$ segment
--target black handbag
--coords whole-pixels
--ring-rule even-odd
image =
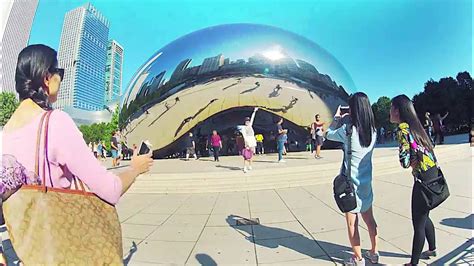
[[[352,151],[351,146],[352,125],[348,124],[346,128],[346,134],[348,137],[347,163],[346,173],[342,173],[335,177],[333,184],[333,191],[335,200],[338,207],[343,213],[349,212],[353,210],[357,207],[356,197],[352,181],[350,177],[351,173],[351,165]]]
[[[445,178],[443,173],[439,167],[432,167],[426,171],[422,171],[415,179],[421,186],[421,194],[425,204],[427,208],[431,210],[435,208],[445,201],[450,195],[449,189]]]

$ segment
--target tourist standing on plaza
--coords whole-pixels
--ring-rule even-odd
[[[311,124],[311,128],[312,148],[312,154],[315,150],[314,157],[317,159],[323,158],[320,155],[321,146],[323,145],[324,139],[324,129],[323,127],[325,123],[320,120],[320,115],[316,113],[315,117],[315,121]]]
[[[379,132],[379,137],[378,135],[379,141],[379,143],[382,144],[385,142],[385,129],[382,125],[382,127],[380,127]]]
[[[434,141],[435,144],[443,144],[444,142],[444,132],[445,130],[443,122],[445,118],[449,115],[449,112],[447,112],[442,118],[441,115],[439,113],[435,115],[435,118],[433,122],[434,132],[435,132]]]
[[[256,112],[258,111],[258,107],[255,107],[251,117],[245,117],[245,125],[236,127],[241,131],[244,142],[244,149],[242,152],[244,159],[244,167],[243,172],[247,172],[252,169],[253,154],[255,154],[256,150],[257,142],[255,137],[255,133],[253,127],[253,123],[255,119]]]
[[[372,180],[372,156],[377,137],[374,117],[369,100],[366,94],[358,91],[349,98],[349,113],[342,114],[340,105],[334,117],[334,120],[327,131],[327,139],[334,141],[343,143],[344,151],[344,160],[341,169],[341,174],[345,173],[349,163],[351,168],[350,177],[355,193],[357,206],[352,211],[345,213],[348,230],[349,239],[354,253],[353,257],[348,261],[346,265],[365,265],[365,260],[363,257],[360,244],[360,237],[358,228],[359,222],[359,212],[368,228],[372,248],[363,255],[373,263],[378,263],[379,258],[378,247],[377,225],[373,213],[372,205],[373,201]],[[351,118],[349,123],[342,123],[342,118],[347,115]],[[351,146],[349,152],[349,138],[351,138]],[[350,162],[347,162],[347,158],[351,158]]]
[[[213,130],[212,135],[210,140],[214,157],[214,161],[217,162],[219,161],[219,153],[222,148],[222,142],[221,138],[218,134],[216,130]]]
[[[103,143],[101,140],[98,142],[97,149],[97,158],[102,161],[103,159]]]
[[[117,131],[113,131],[112,134],[110,142],[111,146],[111,152],[112,162],[112,166],[114,167],[119,165],[119,155],[118,142]]]
[[[428,112],[426,112],[425,115],[423,126],[426,133],[432,142],[433,144],[434,142],[433,135],[433,122],[430,117],[430,113]]]
[[[188,136],[185,138],[186,154],[186,160],[189,160],[190,155],[194,157],[194,159],[198,160],[196,153],[196,144],[192,132],[189,132]]]
[[[257,133],[255,137],[257,144],[256,153],[259,154],[264,154],[264,146],[263,144],[264,138],[263,134],[259,133],[258,134]]]
[[[287,134],[288,130],[287,129],[283,129],[282,125],[284,120],[283,120],[282,116],[278,121],[276,127],[277,137],[276,139],[277,143],[278,157],[278,161],[279,163],[283,163],[285,162],[283,159],[283,155],[285,147],[284,146],[287,141]]]
[[[429,217],[430,209],[427,207],[422,194],[422,187],[420,182],[415,182],[422,172],[426,172],[434,167],[438,167],[433,149],[433,145],[430,139],[424,130],[421,123],[418,118],[412,102],[406,95],[400,95],[392,99],[390,114],[390,122],[398,124],[397,139],[399,146],[399,159],[403,168],[412,168],[412,174],[415,180],[412,192],[411,203],[411,210],[414,233],[412,245],[411,265],[418,265],[420,257],[424,260],[436,255],[435,229],[433,223]],[[422,252],[425,241],[425,237],[428,243],[429,250]]]
[[[98,148],[98,146],[96,142],[94,142],[93,145],[93,153],[96,158],[97,158]]]
[[[94,261],[102,252],[84,247],[84,243],[91,244],[79,239],[62,243],[60,235],[78,233],[77,221],[84,219],[83,223],[94,224],[97,217],[79,215],[89,207],[98,207],[92,204],[86,205],[79,211],[52,212],[54,198],[66,197],[68,192],[59,193],[51,190],[36,198],[34,193],[30,193],[27,202],[18,199],[26,199],[27,191],[35,191],[21,185],[43,185],[66,191],[75,188],[73,180],[81,181],[93,195],[88,197],[99,198],[113,205],[117,203],[121,195],[125,193],[139,174],[147,172],[152,164],[151,154],[133,157],[130,168],[119,174],[111,173],[95,159],[77,126],[68,114],[60,110],[53,110],[51,106],[57,99],[60,84],[65,70],[57,67],[57,52],[46,45],[30,45],[22,50],[18,57],[15,76],[15,85],[20,101],[19,105],[3,129],[2,140],[3,144],[1,168],[1,172],[6,174],[0,177],[1,187],[4,188],[0,196],[0,201],[4,200],[3,207],[6,220],[10,220],[13,226],[9,228],[8,234],[18,236],[36,236],[22,242],[17,238],[10,237],[13,247],[21,261],[49,265],[74,263],[79,265],[104,264],[104,261]],[[59,220],[65,213],[70,214],[67,225],[53,224],[52,221]],[[80,250],[90,252],[58,252],[66,247],[71,250]],[[13,212],[7,210],[13,206],[21,207]],[[66,256],[68,260],[57,261],[53,259]],[[38,257],[30,257],[33,250],[37,252]],[[119,251],[110,249],[106,252],[112,254]],[[46,209],[50,210],[41,215],[35,215]],[[80,232],[82,234],[90,236],[90,232]],[[20,228],[17,223],[24,221]],[[81,193],[76,193],[77,197],[82,197]],[[53,241],[55,245],[49,245],[49,241]],[[109,227],[103,225],[99,230]],[[7,169],[17,169],[14,171],[7,171]],[[48,197],[52,192],[54,197]],[[37,228],[37,224],[44,225]]]

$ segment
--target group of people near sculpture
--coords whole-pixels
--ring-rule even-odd
[[[14,160],[2,160],[2,175],[0,179],[1,200],[6,202],[25,185],[39,185],[44,179],[46,187],[72,189],[73,180],[80,180],[92,193],[113,206],[135,181],[138,175],[148,172],[153,163],[151,154],[135,155],[131,158],[130,166],[120,173],[108,171],[92,154],[76,125],[67,113],[52,108],[51,104],[56,101],[64,70],[59,68],[56,51],[44,45],[29,45],[19,54],[15,77],[15,87],[21,102],[11,118],[3,129],[3,143],[2,158],[8,156]],[[345,213],[350,243],[354,254],[347,265],[363,265],[366,259],[373,263],[379,263],[378,228],[373,212],[372,165],[372,155],[377,137],[374,117],[367,95],[362,92],[358,92],[351,95],[348,101],[348,108],[343,112],[339,106],[330,125],[325,131],[321,122],[315,123],[313,132],[316,149],[315,156],[320,157],[319,148],[323,138],[342,143],[344,148],[345,159],[341,168],[341,175],[350,164],[349,178],[352,183],[357,205],[354,209]],[[429,216],[431,208],[424,203],[421,178],[422,174],[438,167],[433,144],[418,118],[411,100],[406,95],[400,95],[393,98],[391,103],[390,118],[391,122],[397,124],[397,139],[399,146],[399,162],[403,168],[412,168],[414,183],[411,202],[413,229],[413,239],[410,265],[417,265],[420,259],[436,256],[435,229]],[[255,108],[251,117],[245,119],[245,124],[239,127],[245,140],[245,149],[242,153],[244,160],[244,171],[252,170],[252,159],[257,143],[252,125],[258,108]],[[45,145],[46,167],[48,175],[46,179],[30,174],[35,168],[35,153],[39,145]],[[359,219],[359,213],[367,225],[371,242],[371,249],[362,255],[358,228]],[[287,130],[282,128],[283,118],[277,124],[278,161],[283,161],[283,147],[286,140]],[[31,132],[41,132],[42,118],[48,112],[49,126],[45,127],[49,135],[45,142],[37,142],[37,136]],[[69,250],[83,249],[81,241],[74,242],[77,247],[68,246]],[[76,252],[69,255],[79,262],[91,258],[75,257]],[[219,147],[219,137],[213,137],[212,146]],[[422,253],[425,238],[428,240],[428,250]],[[351,161],[346,161],[350,154]]]

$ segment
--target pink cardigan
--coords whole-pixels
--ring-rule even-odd
[[[73,175],[82,181],[91,191],[104,200],[112,204],[116,204],[121,196],[122,188],[122,184],[120,178],[116,175],[108,171],[95,157],[84,141],[82,134],[68,114],[60,110],[56,110],[51,113],[49,124],[48,147],[48,157],[50,162],[52,185],[49,179],[48,169],[46,166],[46,185],[51,187],[66,188],[70,188]],[[2,136],[3,146],[2,154],[7,154],[12,155],[29,171],[34,172],[35,164],[35,153],[37,132],[41,116],[39,115],[30,122],[22,127],[12,132],[3,132]],[[39,171],[41,177],[42,175],[43,149],[41,149]],[[45,147],[42,142],[40,147]]]

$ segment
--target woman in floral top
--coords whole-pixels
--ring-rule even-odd
[[[434,155],[432,142],[426,133],[416,114],[415,109],[410,99],[405,95],[399,95],[392,100],[390,114],[390,119],[392,123],[398,124],[397,137],[399,145],[399,160],[403,168],[412,168],[412,174],[416,180],[420,173],[428,170],[433,167],[436,167],[436,160]],[[424,202],[422,196],[420,182],[414,182],[411,204],[412,220],[414,231],[412,249],[411,262],[407,265],[417,265],[420,258],[425,259],[436,256],[435,230],[432,222],[429,216],[429,209]],[[422,253],[425,238],[428,240],[429,250]]]

